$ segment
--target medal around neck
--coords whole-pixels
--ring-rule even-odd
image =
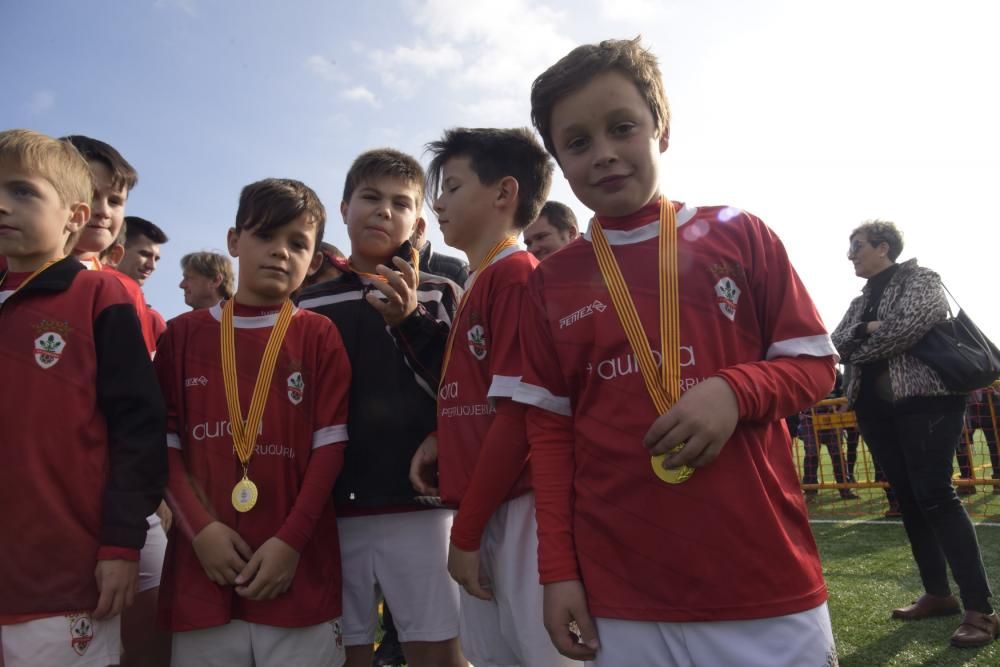
[[[234,487],[231,496],[231,500],[234,508],[240,512],[246,512],[252,509],[256,504],[258,497],[258,490],[256,484],[245,476]]]

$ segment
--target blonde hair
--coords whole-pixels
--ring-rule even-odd
[[[189,269],[213,281],[217,276],[222,278],[221,282],[217,289],[219,296],[224,299],[229,299],[233,296],[235,287],[234,272],[231,261],[226,257],[217,253],[205,251],[189,253],[181,257],[180,264],[183,270]]]
[[[13,129],[0,132],[0,162],[10,162],[32,174],[40,176],[49,182],[57,192],[64,208],[80,203],[90,204],[93,196],[93,187],[90,167],[75,147],[70,144],[31,130],[23,129]]]

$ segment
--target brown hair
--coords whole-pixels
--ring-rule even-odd
[[[547,151],[556,158],[556,151],[551,134],[551,117],[553,108],[559,100],[581,88],[598,75],[614,70],[623,74],[632,80],[652,112],[655,129],[669,136],[670,112],[657,59],[649,50],[641,46],[641,35],[631,40],[606,40],[599,43],[580,46],[574,49],[535,79],[531,91],[531,111],[532,123],[541,136]]]
[[[87,161],[94,161],[104,164],[112,174],[111,185],[118,190],[123,187],[130,192],[138,182],[138,174],[132,166],[114,147],[102,141],[81,135],[72,135],[60,138],[61,140],[72,144]]]
[[[558,201],[550,200],[543,205],[538,217],[545,216],[549,223],[559,232],[578,231],[578,226],[576,217],[572,210],[566,205]]]
[[[182,270],[190,270],[212,280],[221,276],[222,279],[217,289],[220,297],[228,300],[234,295],[234,272],[230,259],[218,253],[204,251],[186,254],[179,260]]]
[[[345,179],[342,201],[349,202],[354,191],[362,184],[383,177],[392,177],[400,179],[412,185],[416,191],[415,204],[419,212],[424,196],[424,186],[425,174],[419,162],[412,156],[391,148],[381,148],[367,151],[358,156],[352,164]]]
[[[535,220],[548,194],[552,179],[553,165],[545,151],[528,128],[499,129],[485,128],[454,128],[446,131],[442,139],[428,144],[426,149],[435,155],[428,170],[428,196],[435,197],[439,190],[443,167],[451,158],[466,157],[482,184],[492,185],[509,176],[515,178],[518,184],[518,201],[514,216],[515,227],[522,229]]]
[[[251,231],[265,233],[289,224],[303,215],[307,215],[316,226],[316,246],[322,241],[326,217],[325,208],[315,192],[299,180],[268,178],[245,186],[241,192],[235,224],[236,232]]]
[[[13,129],[0,132],[0,161],[8,161],[32,174],[36,174],[49,182],[57,192],[64,207],[69,207],[78,203],[90,204],[93,196],[93,186],[90,168],[79,152],[71,145],[35,131],[24,129]]]
[[[903,250],[903,235],[893,222],[877,219],[866,221],[854,229],[848,238],[852,241],[857,234],[864,234],[871,245],[876,247],[885,241],[889,248],[886,256],[894,263]]]

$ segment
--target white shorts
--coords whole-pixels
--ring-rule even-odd
[[[492,601],[481,600],[461,591],[461,628],[460,637],[463,655],[477,667],[544,666],[561,667],[581,664],[560,655],[553,645],[544,626],[542,617],[543,589],[539,582],[537,560],[537,535],[533,492],[503,503],[488,521],[481,542],[480,554],[481,570],[490,581],[494,597]]]
[[[4,667],[50,667],[55,665],[70,667],[104,667],[118,664],[121,656],[120,629],[120,615],[99,621],[93,620],[88,612],[70,615],[59,615],[2,627],[2,644]]]
[[[459,588],[447,572],[447,555],[453,512],[449,510],[427,510],[414,512],[340,518],[338,524],[342,569],[344,640],[347,646],[371,644],[375,641],[379,592],[383,595],[390,609],[401,642],[420,641],[433,642],[453,639],[459,634]]]
[[[173,633],[172,642],[171,665],[177,667],[230,667],[238,665],[253,665],[260,667],[342,667],[346,659],[343,643],[340,618],[316,625],[299,628],[288,628],[249,623],[241,620],[232,620],[228,624],[206,629]]]
[[[779,617],[742,621],[663,623],[601,618],[595,618],[600,646],[596,661],[586,664],[596,667],[693,667],[738,665],[742,667],[835,667],[838,662],[828,608],[825,603],[811,610]]]
[[[137,592],[142,592],[158,587],[160,583],[165,551],[167,543],[167,538],[158,515],[155,514],[147,518],[149,525],[145,543],[140,553]]]

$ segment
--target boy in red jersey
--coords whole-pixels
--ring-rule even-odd
[[[88,271],[63,252],[90,217],[91,181],[89,167],[72,146],[29,130],[0,132],[0,253],[7,267],[0,280],[0,372],[5,379],[0,388],[4,437],[0,439],[0,508],[0,622],[5,667],[42,664],[84,666],[118,664],[120,653],[120,614],[135,596],[139,553],[146,537],[146,518],[159,504],[166,476],[163,404],[134,310],[121,284],[105,273]]]
[[[263,665],[342,665],[340,560],[336,521],[329,495],[342,464],[347,432],[347,395],[351,374],[339,332],[325,317],[293,307],[288,297],[301,284],[323,233],[325,210],[313,191],[296,180],[266,179],[243,188],[234,227],[228,231],[229,252],[239,259],[239,282],[234,299],[172,319],[158,349],[156,365],[166,401],[170,476],[167,498],[175,511],[160,594],[161,616],[173,632],[173,662],[180,665],[250,664]]]
[[[833,385],[835,350],[778,237],[756,217],[730,207],[694,208],[661,197],[658,157],[668,146],[669,114],[657,60],[634,39],[578,47],[536,79],[532,91],[532,120],[578,198],[596,213],[589,232],[543,262],[529,281],[521,323],[525,373],[514,399],[528,404],[528,426],[537,509],[546,627],[560,652],[597,664],[816,666],[837,664],[822,572],[781,419],[823,398]]]
[[[569,665],[549,644],[541,627],[541,587],[524,572],[533,572],[536,560],[534,504],[526,467],[527,451],[522,408],[510,400],[522,373],[517,325],[524,287],[538,260],[516,245],[517,233],[535,219],[551,184],[552,164],[528,129],[453,129],[427,147],[434,155],[429,171],[429,192],[446,244],[466,252],[472,271],[446,347],[438,398],[437,437],[424,443],[414,457],[411,476],[419,492],[437,494],[432,467],[437,461],[442,502],[459,506],[450,536],[449,571],[462,587],[460,637],[464,655],[475,665]]]

